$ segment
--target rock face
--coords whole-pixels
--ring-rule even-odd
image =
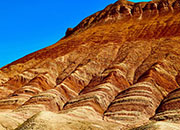
[[[123,0],[120,0],[115,3],[108,6],[103,10],[96,13],[86,18],[78,25],[74,28],[69,28],[66,33],[66,36],[53,45],[28,55],[0,69],[0,130],[9,130],[13,129],[20,130],[28,130],[32,129],[43,130],[72,130],[87,129],[100,130],[120,129],[151,130],[157,129],[180,130],[180,124],[180,63],[180,0],[162,0],[156,1],[135,3]]]

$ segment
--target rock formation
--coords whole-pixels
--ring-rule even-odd
[[[103,10],[96,13],[86,18],[74,28],[69,28],[66,33],[66,36],[56,43],[48,47],[28,55],[12,63],[5,66],[0,69],[0,130],[28,130],[32,129],[43,130],[72,130],[86,129],[101,130],[121,129],[148,130],[161,129],[176,130],[180,129],[180,53],[180,0],[161,0],[135,3],[124,0],[120,0],[115,3],[108,6]]]

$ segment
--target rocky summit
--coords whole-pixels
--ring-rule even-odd
[[[103,10],[96,13],[86,18],[74,28],[67,29],[66,36],[56,43],[48,47],[28,55],[12,63],[5,66],[0,69],[0,130],[77,130],[125,130],[129,129],[136,130],[180,130],[180,0],[159,0],[135,3],[124,0],[120,0],[115,3],[108,6]]]

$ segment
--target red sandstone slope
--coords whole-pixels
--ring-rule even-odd
[[[51,46],[26,56],[0,69],[0,129],[16,129],[20,130],[35,129],[99,129],[167,129],[180,129],[180,111],[179,96],[180,70],[180,0],[172,1],[163,0],[151,2],[132,3],[127,1],[121,0],[90,16],[85,19],[73,29],[68,29],[65,37],[55,44]]]

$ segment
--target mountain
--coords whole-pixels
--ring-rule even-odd
[[[124,0],[120,0],[115,3],[108,6],[103,10],[96,13],[86,18],[74,28],[67,29],[66,36],[56,43],[48,47],[28,55],[0,69],[0,130],[9,130],[13,129],[20,130],[84,130],[88,129],[97,130],[114,130],[119,129],[123,130],[127,129],[140,130],[180,130],[180,31],[180,0],[159,0],[148,2],[135,3]]]

